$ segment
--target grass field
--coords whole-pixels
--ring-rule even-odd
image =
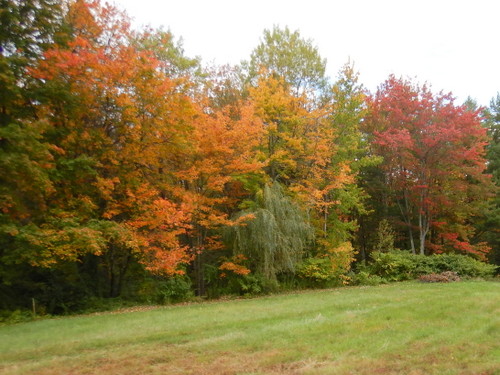
[[[162,307],[147,310],[51,319],[0,327],[0,374],[7,374],[297,374],[500,374],[500,283],[475,281],[445,284],[400,283],[374,287],[354,287],[250,299]]]

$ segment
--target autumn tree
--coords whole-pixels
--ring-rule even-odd
[[[276,28],[271,32],[265,30],[263,42],[254,50],[249,66],[250,80],[249,96],[255,103],[257,112],[264,122],[265,136],[261,149],[266,161],[265,171],[272,181],[278,181],[300,206],[310,213],[309,218],[316,229],[316,239],[319,251],[328,251],[348,240],[356,227],[352,214],[357,210],[362,210],[363,193],[357,186],[356,175],[360,166],[366,161],[363,154],[364,146],[358,126],[364,114],[364,95],[361,87],[357,82],[357,75],[349,64],[344,67],[337,82],[330,88],[324,73],[324,61],[310,41],[301,39],[300,34]]]
[[[230,106],[199,114],[193,124],[193,131],[191,141],[191,149],[186,149],[178,170],[175,174],[179,185],[172,191],[181,198],[190,215],[190,227],[186,235],[186,243],[193,257],[198,294],[205,295],[204,267],[207,253],[223,248],[220,238],[221,228],[237,224],[230,217],[240,200],[237,194],[232,194],[234,189],[245,190],[243,181],[250,175],[260,173],[262,165],[256,158],[256,150],[262,135],[262,122],[255,114],[253,105],[249,103],[238,103],[237,108]]]
[[[7,145],[3,160],[19,172],[9,175],[13,181],[6,190],[21,192],[34,189],[33,193],[27,194],[39,209],[37,216],[27,215],[18,198],[6,197],[7,214],[11,219],[22,214],[23,219],[17,227],[5,226],[6,255],[3,259],[30,265],[39,269],[55,269],[64,264],[82,264],[85,269],[90,263],[106,270],[106,284],[104,295],[119,296],[129,265],[140,260],[151,271],[176,275],[180,266],[190,261],[186,248],[177,238],[187,230],[189,217],[181,200],[173,195],[170,188],[176,181],[173,173],[181,150],[187,146],[186,139],[197,111],[189,98],[186,78],[172,72],[174,62],[150,50],[139,48],[131,43],[142,38],[130,31],[127,18],[111,6],[102,6],[97,2],[76,1],[70,5],[62,21],[67,34],[60,42],[51,44],[40,58],[28,67],[26,77],[34,83],[30,92],[36,99],[31,108],[31,116],[25,128],[31,131],[24,140],[16,135],[17,144],[29,149],[29,160],[11,145]],[[38,180],[32,185],[19,167],[25,157],[34,166],[25,174]],[[12,189],[14,182],[23,187]],[[34,134],[34,129],[43,133]]]
[[[342,242],[350,240],[357,229],[357,222],[356,218],[365,213],[364,201],[366,197],[364,190],[360,187],[358,176],[361,168],[378,163],[377,158],[367,153],[367,143],[363,136],[361,129],[361,124],[366,114],[365,95],[363,86],[358,82],[358,74],[351,63],[347,63],[340,70],[337,79],[333,84],[329,100],[325,108],[326,122],[319,130],[323,138],[329,142],[328,146],[323,145],[328,152],[325,160],[317,159],[312,168],[303,185],[307,185],[311,181],[316,181],[317,189],[312,195],[316,197],[316,208],[321,238],[328,243],[338,246]]]
[[[486,143],[485,130],[481,127],[479,111],[470,111],[464,106],[456,106],[451,95],[433,94],[426,85],[422,87],[391,76],[369,100],[370,111],[366,126],[373,131],[373,147],[376,153],[384,158],[382,168],[386,185],[390,193],[390,203],[398,207],[402,220],[405,224],[411,251],[422,254],[439,251],[455,250],[483,256],[485,250],[481,244],[471,244],[472,233],[471,218],[478,213],[478,205],[489,189],[488,175],[483,174],[485,168],[484,149]]]

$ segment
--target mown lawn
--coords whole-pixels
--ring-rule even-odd
[[[51,319],[0,327],[0,374],[277,374],[500,374],[500,283],[472,281],[446,284],[399,283],[375,287],[354,287],[250,299],[165,307],[142,311]]]

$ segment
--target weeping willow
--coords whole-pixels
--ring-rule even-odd
[[[298,206],[294,204],[290,198],[285,195],[279,183],[275,182],[271,185],[266,185],[261,194],[257,196],[256,208],[240,212],[237,216],[252,214],[255,218],[242,225],[231,228],[230,236],[235,253],[244,254],[251,262],[257,272],[263,275],[268,279],[275,280],[278,273],[289,272],[294,273],[296,264],[300,262],[308,246],[313,239],[314,231],[307,218]]]

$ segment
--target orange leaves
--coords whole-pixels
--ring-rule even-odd
[[[194,128],[191,141],[193,147],[182,167],[175,174],[185,188],[182,194],[183,198],[196,214],[199,224],[208,228],[228,224],[227,214],[219,210],[229,203],[228,197],[224,192],[227,185],[239,176],[260,173],[261,164],[256,160],[256,149],[259,143],[263,131],[261,121],[255,116],[253,108],[250,104],[242,104],[237,109],[239,114],[235,119],[234,112],[235,108],[227,108],[216,111],[212,114],[199,114],[193,124]],[[229,116],[230,110],[234,116]]]
[[[134,210],[137,216],[127,222],[127,225],[135,231],[136,235],[141,242],[141,247],[144,254],[140,259],[151,272],[173,274],[179,273],[179,266],[183,264],[188,263],[191,259],[187,252],[187,247],[181,245],[179,238],[180,235],[185,234],[190,227],[190,215],[182,205],[176,204],[166,199],[157,198],[152,201],[143,201],[139,206],[139,210]]]
[[[238,118],[235,119],[229,116],[229,111],[235,108],[226,108],[209,115],[200,113],[194,124],[193,139],[194,152],[190,164],[187,169],[178,174],[180,178],[193,181],[197,179],[206,179],[206,184],[209,189],[219,191],[223,188],[224,184],[230,180],[233,175],[255,172],[262,166],[255,159],[255,152],[263,132],[262,124],[259,118],[255,116],[253,105],[246,103],[242,103],[238,110]]]
[[[158,274],[175,275],[181,275],[186,272],[178,266],[189,263],[193,258],[187,252],[187,247],[169,248],[167,252],[163,247],[150,246],[145,249],[145,260],[142,261],[150,272]]]
[[[230,260],[225,261],[219,266],[219,270],[224,271],[219,276],[223,278],[227,276],[226,272],[231,272],[237,275],[243,276],[247,275],[251,272],[248,268],[241,264],[247,260],[247,258],[241,254],[233,256]]]
[[[312,105],[306,94],[293,94],[284,80],[272,75],[263,75],[257,87],[251,88],[249,100],[243,101],[244,94],[233,87],[225,93],[218,86],[205,90],[197,90],[201,77],[187,76],[195,66],[175,50],[167,34],[150,30],[135,35],[129,28],[128,20],[111,6],[79,0],[72,3],[67,17],[71,30],[67,40],[47,51],[30,74],[46,87],[47,98],[37,108],[41,116],[50,120],[56,139],[53,149],[55,165],[67,163],[70,173],[61,173],[59,196],[53,200],[70,216],[78,205],[82,221],[94,219],[107,223],[115,223],[133,238],[120,242],[120,250],[114,249],[115,236],[107,242],[108,251],[133,252],[152,272],[176,273],[202,251],[222,249],[219,229],[236,224],[229,216],[239,209],[238,204],[266,182],[266,172],[271,179],[280,179],[310,208],[319,209],[338,203],[328,194],[352,181],[349,163],[333,162],[336,151],[335,131],[327,119],[327,109]],[[241,224],[252,218],[246,215],[235,222]],[[228,264],[226,271],[244,272]],[[85,177],[75,176],[85,166]],[[72,163],[80,157],[80,164]],[[218,94],[227,96],[213,99]]]

